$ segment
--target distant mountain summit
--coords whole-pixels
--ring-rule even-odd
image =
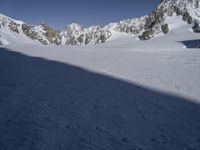
[[[161,2],[154,11],[149,14],[146,18],[146,22],[144,26],[144,30],[143,34],[139,37],[141,40],[145,40],[150,39],[150,38],[156,36],[154,35],[162,31],[165,35],[166,34],[169,32],[169,28],[167,23],[165,23],[166,19],[173,16],[181,16],[183,21],[187,22],[189,24],[196,24],[196,27],[194,28],[199,28],[200,14],[200,0],[161,0]],[[196,30],[194,29],[195,32],[199,32],[199,30]]]
[[[58,31],[49,27],[47,24],[35,25],[30,25],[23,22],[15,20],[0,13],[0,45],[15,44],[20,44],[18,43],[27,44],[33,44],[40,43],[44,45],[80,45],[97,44],[104,43],[117,34],[129,34],[141,40],[148,40],[160,34],[167,34],[171,31],[169,25],[167,21],[169,18],[178,16],[181,17],[183,22],[186,22],[191,25],[194,32],[200,33],[200,0],[161,0],[161,3],[149,14],[140,18],[136,18],[124,20],[117,23],[111,23],[103,27],[99,26],[92,26],[86,29],[84,26],[74,23],[66,26],[62,31]]]

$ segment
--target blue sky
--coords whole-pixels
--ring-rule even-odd
[[[53,27],[58,29],[62,29],[66,25],[74,22],[79,23],[85,26],[96,25],[105,25],[110,22],[114,22],[129,18],[142,16],[150,12],[159,4],[160,0],[0,0],[0,13],[4,14],[19,20],[23,20],[23,21],[31,24],[35,24],[46,23]]]

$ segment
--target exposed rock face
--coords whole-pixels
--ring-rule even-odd
[[[161,32],[160,28],[158,27],[154,27],[149,29],[144,31],[140,37],[139,35],[139,39],[142,40],[148,40],[152,38],[156,35]]]
[[[44,31],[45,31],[44,35],[49,42],[53,44],[60,45],[61,43],[61,38],[58,31],[55,30],[51,28],[47,25],[45,24],[43,24],[41,25]]]
[[[95,35],[96,37],[96,43],[95,41],[96,44],[105,43],[108,38],[112,35],[110,31],[106,31],[102,30],[101,31],[97,31],[99,32]]]
[[[19,33],[18,27],[20,26],[20,25],[14,22],[11,22],[9,25],[10,29],[14,32]]]
[[[149,30],[144,31],[140,37],[139,35],[139,39],[142,40],[148,40],[152,37],[150,36],[154,34],[155,33],[151,30],[153,29],[149,29]]]
[[[14,21],[9,18],[7,18],[3,16],[4,17],[0,18],[0,30],[2,28],[9,27],[11,31],[16,32],[14,33],[19,33],[18,27],[19,29],[20,24],[18,24],[18,23]]]
[[[198,33],[200,33],[200,24],[196,22],[195,21],[193,28],[192,27],[193,31],[193,32]]]
[[[183,21],[185,21],[189,24],[192,24],[193,20],[189,13],[187,12],[183,14],[183,19],[182,17]]]
[[[31,26],[26,24],[22,24],[22,30],[24,33],[25,34],[32,39],[40,41],[41,43],[45,45],[49,44],[53,44],[58,45],[62,42],[60,40],[61,38],[58,31],[54,30],[46,25],[47,24],[43,24],[39,26]]]
[[[38,39],[36,37],[37,35],[36,34],[32,29],[32,27],[26,24],[22,24],[22,30],[26,35],[32,39]]]
[[[164,22],[164,13],[162,9],[156,9],[156,10],[149,14],[147,18],[146,23],[144,28],[145,30],[153,28],[156,24],[161,23],[163,20]]]
[[[161,26],[162,31],[165,35],[166,34],[170,31],[169,30],[168,24],[165,24]]]
[[[48,42],[48,41],[41,37],[38,32],[37,33],[35,29],[34,31],[34,26],[30,26],[26,24],[22,24],[22,30],[24,33],[25,34],[29,37],[34,40],[37,40],[44,45],[50,44]]]

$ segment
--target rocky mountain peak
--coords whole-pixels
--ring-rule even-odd
[[[197,20],[200,20],[200,0],[164,0],[158,5],[157,9],[161,9],[168,13],[169,14],[175,12],[181,15],[185,15],[183,14],[187,13],[193,18]]]
[[[161,0],[161,3],[157,6],[155,10],[153,11],[147,16],[146,23],[144,26],[144,30],[143,34],[139,37],[141,40],[147,40],[153,37],[157,34],[161,32],[162,32],[166,35],[169,31],[168,25],[166,24],[164,24],[166,18],[169,17],[174,16],[172,15],[182,16],[182,20],[188,23],[188,24],[197,23],[200,21],[200,11],[199,2],[200,0]]]
[[[68,25],[64,28],[66,29],[70,28],[72,30],[83,30],[85,28],[83,26],[77,23],[73,23]]]

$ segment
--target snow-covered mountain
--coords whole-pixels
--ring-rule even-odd
[[[0,43],[4,45],[10,44],[29,43],[41,43],[45,45],[50,44],[59,44],[59,33],[56,31],[50,28],[46,25],[44,24],[36,26],[29,25],[21,21],[18,21],[4,15],[0,14]]]
[[[167,22],[166,21],[168,18],[176,16],[181,16],[183,22],[187,22],[189,24],[193,24],[191,25],[192,27],[194,32],[200,32],[199,28],[200,14],[200,4],[199,6],[200,1],[198,0],[161,0],[161,2],[154,11],[150,13],[147,17],[145,27],[144,25],[144,30],[145,30],[142,35],[142,36],[138,37],[142,40],[146,40],[151,38],[162,31],[165,35],[166,34],[170,31],[170,29]],[[177,24],[177,22],[178,21],[174,20],[173,24]]]
[[[120,36],[124,34],[132,35],[141,40],[147,40],[152,38],[160,34],[167,34],[172,29],[169,25],[167,20],[172,17],[178,16],[182,18],[182,22],[179,22],[179,24],[186,22],[192,26],[194,32],[200,32],[200,28],[199,24],[200,20],[200,0],[161,0],[161,3],[149,14],[140,18],[136,18],[124,20],[117,23],[111,23],[103,27],[99,26],[93,26],[86,28],[78,24],[74,23],[66,26],[64,30],[60,31],[55,30],[44,24],[33,26],[34,25],[29,25],[21,21],[18,21],[1,14],[0,17],[0,44],[6,45],[7,44],[32,43],[40,43],[46,45],[83,45],[105,43],[109,39],[113,39],[116,35]],[[177,24],[175,18],[172,24]]]
[[[90,43],[94,43],[96,44],[103,43],[112,35],[110,31],[107,29],[97,26],[92,26],[88,28],[84,28],[84,27],[78,24],[72,23],[74,24],[67,25],[63,31],[59,34],[61,38],[62,43],[60,44],[65,45],[86,45]]]

